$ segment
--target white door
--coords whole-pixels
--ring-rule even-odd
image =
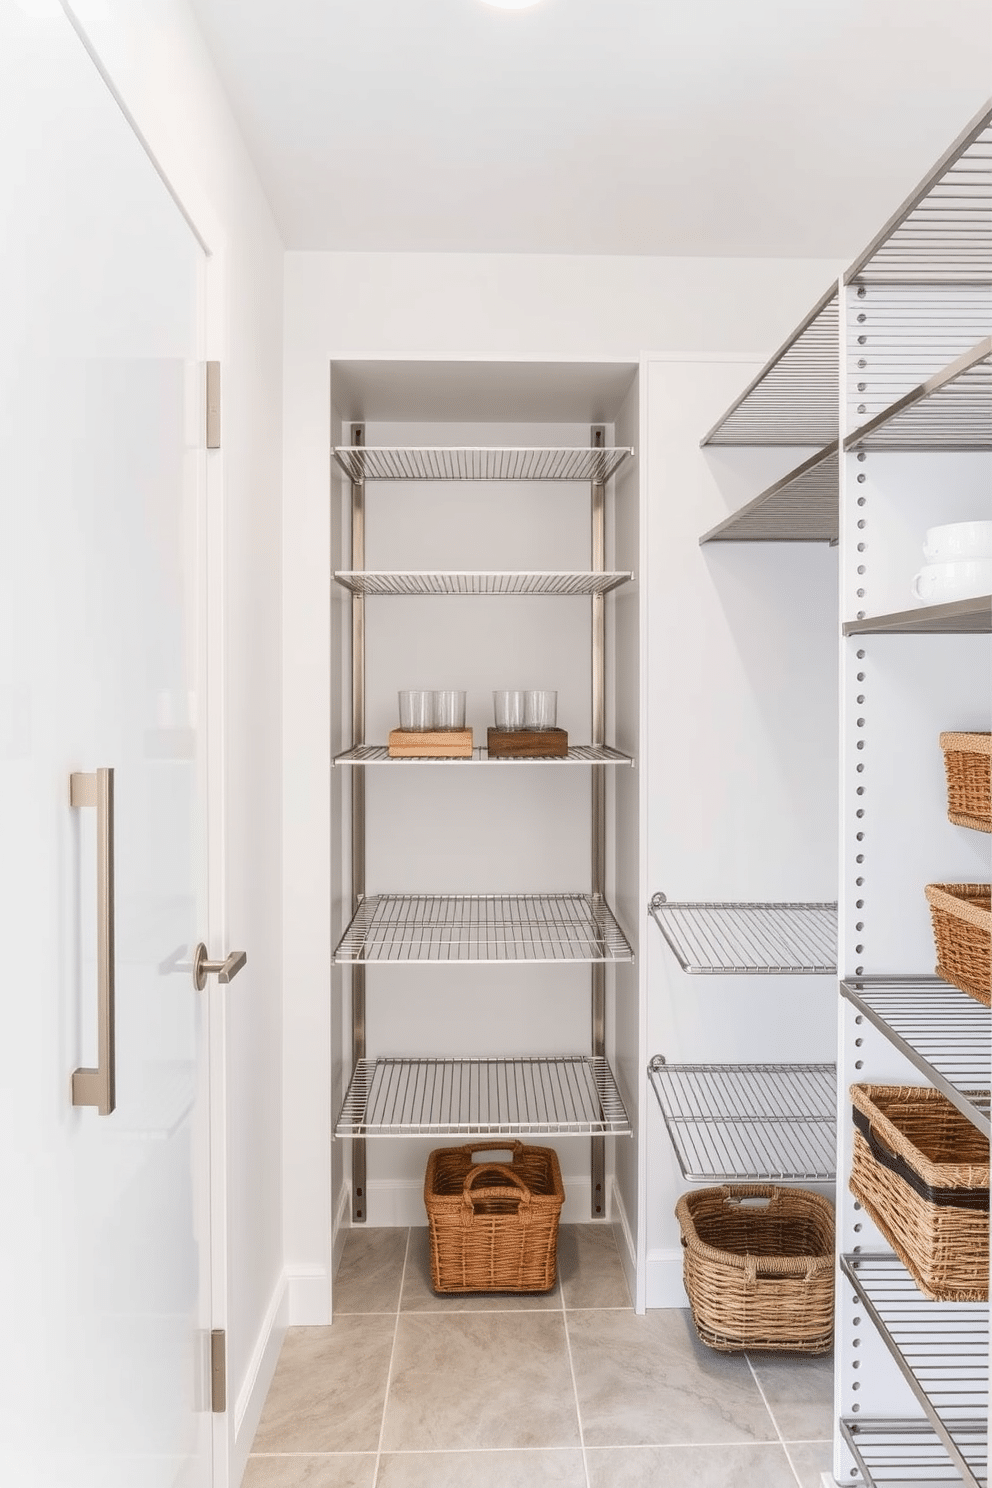
[[[211,1480],[208,1110],[206,1006],[190,975],[191,952],[205,929],[203,757],[199,610],[204,449],[199,343],[203,253],[66,20],[32,0],[0,0],[0,732],[4,1046],[0,1101],[0,1197],[4,1343],[0,1368],[0,1482],[28,1488],[207,1488]],[[100,1023],[100,949],[113,949],[116,1089],[113,1114],[106,1077],[110,1022]],[[100,882],[101,833],[113,848],[113,903],[103,901]],[[96,800],[113,781],[113,821],[102,824]],[[80,773],[72,805],[69,776]]]

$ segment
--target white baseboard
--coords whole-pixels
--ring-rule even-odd
[[[288,1273],[283,1271],[272,1294],[234,1405],[233,1446],[229,1479],[230,1483],[241,1483],[247,1466],[247,1461],[289,1321],[289,1294]]]
[[[332,1227],[331,1274],[331,1285],[333,1290],[333,1280],[336,1276],[341,1262],[344,1247],[350,1225],[351,1201],[351,1184],[345,1181],[342,1185]]]
[[[619,1256],[625,1273],[628,1289],[636,1311],[637,1287],[637,1274],[636,1243],[631,1230],[619,1187],[614,1180],[611,1185],[610,1198],[610,1214]]]
[[[648,1252],[646,1266],[646,1307],[651,1308],[685,1308],[690,1305],[683,1281],[683,1254],[681,1248],[675,1249],[657,1249]]]
[[[324,1267],[300,1268],[288,1267],[284,1273],[288,1296],[288,1322],[290,1326],[311,1325],[327,1325],[331,1322],[329,1277]]]
[[[397,1180],[369,1181],[367,1186],[368,1206],[368,1226],[373,1227],[427,1227],[427,1218],[423,1196],[423,1180]],[[566,1196],[561,1215],[561,1223],[588,1223],[591,1213],[591,1177],[587,1174],[562,1177]]]

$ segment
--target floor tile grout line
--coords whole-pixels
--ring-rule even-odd
[[[398,1290],[394,1329],[389,1364],[387,1372],[379,1437],[376,1450],[372,1484],[372,1488],[376,1488],[379,1480],[384,1433],[394,1366],[399,1325],[402,1314],[402,1301],[411,1242],[411,1229],[408,1227]]]
[[[568,1361],[572,1384],[577,1426],[586,1488],[591,1488],[591,1482],[589,1474],[589,1466],[584,1436],[584,1431],[568,1323],[568,1310],[565,1303],[565,1294],[563,1284],[561,1288],[562,1302],[562,1317]]]
[[[762,1386],[749,1352],[745,1351],[745,1357],[748,1367],[773,1426],[779,1443],[782,1447],[786,1460],[799,1488],[803,1488],[797,1469],[789,1453],[787,1445],[773,1410]]]

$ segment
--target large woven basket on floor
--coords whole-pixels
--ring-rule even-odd
[[[697,1331],[703,1343],[722,1351],[769,1349],[821,1353],[831,1349],[833,1333],[834,1261],[834,1211],[829,1201],[808,1191],[772,1185],[742,1184],[702,1189],[683,1195],[675,1209],[682,1231],[684,1279]]]
[[[850,1188],[915,1279],[922,1292],[932,1300],[982,1301],[989,1296],[989,1141],[941,1093],[931,1087],[856,1085],[851,1087],[855,1133]]]
[[[939,741],[944,754],[947,783],[948,816],[952,823],[992,833],[992,732],[975,732],[969,733],[945,732],[940,734]]]
[[[438,1293],[489,1292],[541,1292],[551,1290],[556,1280],[558,1224],[564,1193],[557,1155],[553,1149],[490,1140],[432,1151],[427,1166],[424,1195],[429,1220],[432,1285]],[[475,1152],[512,1149],[512,1162],[473,1163]]]
[[[932,884],[926,886],[925,893],[930,906],[937,954],[937,974],[986,1006],[992,1005],[992,887],[988,884]]]

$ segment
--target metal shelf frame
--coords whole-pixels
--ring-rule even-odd
[[[699,544],[714,542],[837,542],[839,527],[839,449],[837,440],[833,440],[828,447],[803,463],[702,536]]]
[[[860,1253],[841,1255],[840,1265],[958,1472],[967,1488],[986,1488],[987,1444],[976,1449],[975,1432],[984,1426],[987,1432],[989,1375],[989,1303],[938,1303],[923,1299],[907,1269],[893,1255]]]
[[[867,616],[843,623],[842,632],[845,637],[860,635],[887,634],[992,634],[992,594],[875,616]]]
[[[701,446],[823,446],[838,437],[837,367],[839,350],[838,288],[834,283],[718,422],[701,440]]]
[[[387,745],[363,745],[337,755],[332,763],[336,766],[379,765],[403,766],[448,765],[458,767],[469,765],[502,766],[544,765],[557,767],[573,765],[616,766],[632,767],[634,762],[631,757],[604,745],[570,745],[566,755],[513,757],[504,755],[490,756],[486,746],[476,746],[471,756],[459,757],[424,756],[420,757],[390,757]]]
[[[869,1488],[946,1488],[949,1484],[961,1488],[962,1478],[932,1426],[926,1422],[915,1420],[877,1420],[857,1418],[841,1418],[841,1432]],[[986,1426],[980,1422],[972,1426],[958,1425],[955,1429],[956,1439],[980,1484],[986,1482],[988,1454]]]
[[[371,447],[361,444],[333,448],[333,457],[353,484],[380,481],[573,481],[604,485],[634,452],[630,447],[606,447],[604,443],[587,447]]]
[[[632,580],[633,572],[578,572],[574,571],[516,572],[501,571],[397,572],[364,570],[360,572],[339,571],[334,574],[335,581],[353,594],[381,597],[490,596],[529,596],[586,597],[605,594]]]
[[[361,900],[354,917],[337,948],[334,959],[337,964],[363,965],[372,963],[501,964],[510,962],[549,963],[600,963],[633,961],[633,952],[607,903],[597,895],[565,893],[518,895],[371,895]]]
[[[987,1136],[992,1136],[989,1084],[992,1065],[992,1012],[956,988],[937,978],[871,978],[840,981],[840,991],[920,1072],[928,1082],[943,1093],[968,1120]]]
[[[631,1124],[607,1060],[582,1054],[544,1057],[464,1058],[364,1058],[355,1069],[334,1135],[347,1137],[508,1136],[559,1134],[601,1136],[630,1136]]]
[[[837,903],[784,903],[668,902],[664,894],[656,893],[648,909],[683,970],[691,974],[832,974],[836,973]]]
[[[992,336],[986,336],[955,360],[849,434],[844,441],[844,450],[926,450],[931,451],[992,450]]]
[[[829,1064],[668,1064],[663,1055],[652,1058],[647,1071],[685,1180],[707,1182],[748,1181],[833,1182],[836,1175],[836,1066]]]

